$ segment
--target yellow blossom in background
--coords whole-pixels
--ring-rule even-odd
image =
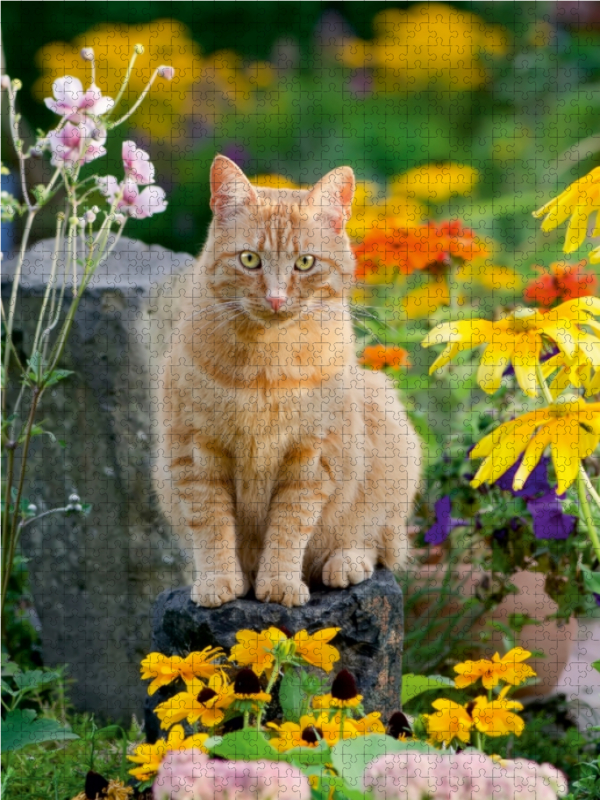
[[[283,752],[298,747],[317,747],[320,739],[325,740],[331,747],[339,741],[341,717],[339,713],[332,716],[323,712],[318,714],[309,714],[301,717],[299,724],[291,722],[284,722],[280,725],[268,722],[267,726],[276,732],[277,736],[270,740],[270,744],[278,751]],[[356,737],[357,732],[350,720],[345,720],[344,725],[344,739]]]
[[[439,203],[443,202],[453,195],[469,195],[479,180],[479,170],[467,165],[448,162],[440,164],[429,164],[413,168],[402,174],[391,179],[390,186],[393,194],[406,194],[407,196]]]
[[[108,786],[102,791],[102,800],[128,800],[133,796],[134,792],[133,788],[129,786],[125,786],[122,781],[112,779],[108,781]],[[90,800],[85,790],[77,794],[72,800]]]
[[[374,733],[385,734],[385,727],[381,720],[381,712],[373,712],[360,719],[354,719],[346,720],[344,724],[348,724],[353,729],[360,735],[368,735]]]
[[[153,136],[165,140],[172,140],[184,135],[188,116],[201,114],[212,125],[227,111],[236,110],[247,112],[255,108],[254,92],[272,84],[276,77],[274,69],[266,62],[258,61],[247,64],[233,51],[222,51],[203,57],[199,45],[193,40],[187,26],[174,19],[156,19],[144,25],[128,25],[124,23],[97,24],[70,42],[57,41],[47,44],[36,53],[36,62],[42,73],[33,88],[33,95],[40,100],[52,95],[52,82],[66,74],[79,78],[88,87],[91,77],[91,66],[79,56],[83,47],[93,47],[96,63],[96,82],[103,94],[115,98],[122,84],[136,44],[141,44],[145,51],[137,56],[127,89],[113,116],[116,120],[131,107],[145,87],[155,69],[164,64],[176,69],[173,81],[158,77],[149,94],[149,101],[133,114],[130,121],[131,125],[150,130]]]
[[[502,691],[497,699],[490,702],[486,696],[480,696],[475,699],[471,715],[477,729],[488,736],[497,737],[506,735],[510,733],[520,736],[525,728],[525,723],[523,719],[513,712],[523,710],[523,705],[519,702],[505,700],[506,694],[511,687],[507,686]]]
[[[520,663],[531,657],[532,653],[520,647],[512,648],[502,659],[497,652],[490,661],[483,659],[475,661],[468,660],[453,667],[458,674],[454,681],[457,688],[464,688],[474,683],[481,677],[484,688],[489,690],[495,687],[501,681],[516,687],[530,677],[534,677],[536,673],[529,665]]]
[[[524,452],[523,460],[515,475],[512,487],[519,491],[549,445],[557,479],[557,494],[561,495],[570,487],[577,477],[581,460],[591,455],[600,444],[600,403],[587,403],[579,396],[565,395],[549,406],[526,414],[500,426],[481,440],[470,453],[470,458],[485,458],[470,485],[476,488],[484,483],[493,483],[513,465]]]
[[[464,707],[450,700],[442,698],[434,701],[432,705],[437,712],[422,716],[426,723],[430,739],[434,742],[442,744],[449,744],[455,736],[464,743],[468,743],[470,739],[470,733],[473,726],[473,720]]]
[[[563,249],[565,253],[571,253],[580,247],[586,238],[589,218],[594,213],[600,211],[600,167],[597,167],[583,177],[573,183],[557,197],[551,200],[532,214],[536,218],[543,218],[541,229],[546,232],[554,229],[570,218]],[[597,214],[593,236],[600,236],[600,214]],[[600,248],[590,254],[591,263],[597,263],[600,258]]]
[[[171,698],[156,706],[155,712],[161,722],[161,727],[168,729],[175,723],[186,719],[191,725],[199,721],[203,726],[212,728],[223,721],[226,709],[233,703],[234,697],[233,685],[222,672],[211,676],[206,686],[200,679],[194,679],[188,686],[187,691],[178,693]]]
[[[414,5],[405,10],[390,8],[378,13],[373,22],[375,37],[370,43],[357,39],[345,39],[340,54],[341,61],[351,68],[374,68],[378,84],[389,91],[418,91],[433,83],[444,89],[452,91],[474,90],[488,83],[488,73],[480,56],[481,52],[500,57],[508,51],[507,32],[501,27],[487,24],[475,14],[440,3],[431,2]]]
[[[139,765],[128,772],[139,781],[145,781],[151,778],[157,773],[164,758],[168,752],[194,748],[206,753],[204,745],[209,735],[205,733],[199,733],[186,738],[182,725],[176,725],[171,730],[167,740],[160,739],[153,744],[141,744],[136,747],[132,755],[127,755],[127,759]]]
[[[369,181],[357,181],[352,207],[352,215],[346,226],[347,233],[354,239],[361,240],[374,228],[388,229],[391,227],[406,228],[419,225],[427,216],[427,207],[415,197],[408,196],[406,192],[390,190],[387,195],[377,183]]]
[[[449,290],[445,279],[431,281],[426,285],[410,291],[406,294],[402,300],[402,310],[408,319],[419,319],[429,317],[441,306],[448,306],[450,302]]]
[[[150,91],[148,102],[132,115],[131,125],[150,129],[158,138],[171,138],[183,132],[184,115],[190,112],[191,87],[202,77],[203,65],[199,45],[193,41],[186,26],[174,19],[158,19],[144,25],[128,25],[124,23],[98,24],[70,42],[53,42],[41,48],[36,55],[36,63],[43,73],[33,86],[33,94],[40,100],[51,95],[53,81],[66,74],[78,77],[86,87],[90,80],[90,65],[79,56],[83,47],[93,47],[96,61],[96,82],[104,94],[115,98],[123,82],[135,45],[142,44],[145,52],[138,55],[123,99],[112,116],[116,119],[132,106],[143,90],[155,69],[164,64],[175,68],[175,78],[171,81],[159,77]]]

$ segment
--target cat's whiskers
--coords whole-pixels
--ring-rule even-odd
[[[239,301],[238,299],[230,301],[220,301],[213,304],[209,306],[198,309],[189,317],[185,317],[185,321],[193,322],[196,317],[204,314],[214,309],[219,309],[222,311],[228,308],[239,306]]]

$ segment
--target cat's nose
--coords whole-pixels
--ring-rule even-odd
[[[278,311],[282,307],[286,301],[286,298],[279,295],[267,295],[266,299],[271,306],[274,311]]]

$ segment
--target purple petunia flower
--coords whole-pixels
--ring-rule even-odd
[[[518,490],[513,489],[513,483],[516,473],[520,466],[522,461],[522,457],[497,480],[495,485],[504,490],[509,491],[516,497],[521,497],[527,499],[531,499],[540,493],[547,493],[551,491],[551,487],[548,481],[547,474],[547,470],[550,460],[548,456],[543,456],[533,470],[527,479],[522,489]]]
[[[436,521],[432,527],[427,532],[424,537],[424,541],[428,544],[433,545],[440,545],[447,539],[452,529],[458,526],[468,524],[465,520],[451,518],[451,500],[449,494],[438,500],[435,505]]]
[[[532,516],[534,535],[539,539],[552,539],[556,540],[567,539],[574,529],[577,517],[564,513],[559,498],[551,491],[538,498],[527,501],[527,507]]]

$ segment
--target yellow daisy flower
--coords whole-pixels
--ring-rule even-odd
[[[384,725],[381,720],[381,716],[380,712],[373,712],[360,719],[350,719],[345,722],[351,729],[355,730],[358,735],[367,735],[375,733],[381,733],[385,734],[386,730]]]
[[[207,678],[216,673],[223,668],[211,662],[225,655],[224,651],[218,647],[214,648],[208,647],[201,651],[191,653],[185,658],[178,656],[169,656],[156,652],[151,653],[141,662],[142,680],[154,679],[148,688],[148,694],[152,695],[161,687],[169,684],[176,679],[182,678],[187,684],[197,677]]]
[[[277,644],[287,640],[286,634],[278,628],[270,627],[266,630],[257,632],[244,629],[237,632],[236,636],[238,643],[231,648],[230,659],[243,666],[252,667],[253,671],[259,676],[272,667],[274,662],[273,650]]]
[[[491,660],[468,661],[455,665],[454,670],[459,674],[455,679],[455,687],[464,688],[474,683],[480,678],[485,688],[489,690],[493,688],[501,681],[514,686],[521,684],[528,678],[536,675],[535,671],[528,665],[520,663],[531,657],[532,653],[520,647],[512,648],[502,659],[497,652]]]
[[[233,686],[224,674],[217,673],[209,678],[207,686],[199,679],[193,679],[188,685],[188,690],[177,694],[173,697],[157,706],[155,712],[161,721],[161,726],[166,729],[170,728],[173,724],[186,719],[191,725],[199,721],[206,727],[211,728],[221,723],[225,715],[225,711],[234,701],[234,695]]]
[[[244,668],[237,674],[233,688],[233,698],[238,701],[252,701],[256,704],[261,704],[271,702],[271,695],[262,691],[258,677],[252,669],[248,668]]]
[[[312,705],[314,709],[357,708],[362,702],[363,696],[358,693],[356,682],[354,676],[348,670],[344,669],[339,672],[332,684],[331,693],[313,697],[312,701]]]
[[[520,702],[506,700],[505,698],[510,686],[506,686],[501,692],[499,698],[491,702],[484,696],[480,696],[475,699],[471,714],[476,728],[487,735],[493,737],[501,736],[512,733],[520,737],[526,724],[523,719],[513,712],[523,710],[523,706]]]
[[[559,226],[566,220],[570,218],[563,249],[565,253],[571,253],[580,247],[586,237],[588,221],[591,214],[600,209],[600,167],[596,167],[586,175],[573,183],[557,197],[551,200],[532,214],[535,218],[544,217],[542,224],[542,230],[548,232]],[[599,235],[600,231],[600,222],[597,218],[594,236]]]
[[[518,309],[500,320],[493,322],[477,319],[443,323],[435,327],[425,338],[422,343],[424,347],[447,342],[446,350],[435,360],[430,369],[430,374],[445,365],[461,351],[485,344],[476,379],[483,390],[491,394],[499,389],[504,371],[512,361],[519,386],[528,396],[536,397],[538,389],[536,370],[544,344],[544,337],[551,339],[570,362],[581,354],[583,358],[591,362],[598,354],[583,346],[586,334],[577,326],[585,324],[595,328],[599,324],[593,319],[592,314],[600,314],[600,298],[584,297],[568,301],[546,313],[526,308]]]
[[[176,725],[171,730],[167,739],[160,739],[153,744],[142,743],[136,747],[133,754],[126,757],[138,766],[128,772],[141,782],[147,780],[157,773],[164,758],[168,752],[175,750],[183,750],[196,748],[206,753],[204,745],[209,736],[207,733],[200,733],[186,738],[182,725]]]
[[[319,714],[312,714],[301,716],[300,723],[284,722],[280,725],[273,723],[268,723],[267,727],[271,728],[277,733],[276,737],[270,740],[270,744],[281,753],[297,747],[317,747],[320,740],[325,740],[332,748],[339,740],[341,718],[339,712],[330,718],[327,713],[323,712]],[[344,726],[344,738],[354,738],[359,732],[353,727],[354,721],[346,720]]]
[[[594,452],[600,442],[600,403],[587,403],[580,397],[573,395],[565,395],[549,406],[525,414],[500,426],[481,440],[470,453],[471,458],[485,458],[471,483],[475,489],[484,483],[493,483],[513,465],[524,452],[524,456],[513,482],[513,489],[520,490],[549,445],[557,478],[557,494],[562,495],[577,478],[580,462]]]
[[[293,636],[292,640],[295,646],[295,653],[303,659],[307,664],[318,667],[327,672],[331,672],[333,668],[334,663],[339,660],[340,655],[337,649],[327,643],[334,638],[341,629],[339,628],[328,628],[316,632],[315,634],[309,635],[306,630],[302,630]]]
[[[468,744],[470,738],[470,733],[474,721],[464,707],[448,699],[438,699],[431,704],[437,713],[422,716],[427,725],[429,737],[432,742],[443,744],[449,744],[455,737]]]

